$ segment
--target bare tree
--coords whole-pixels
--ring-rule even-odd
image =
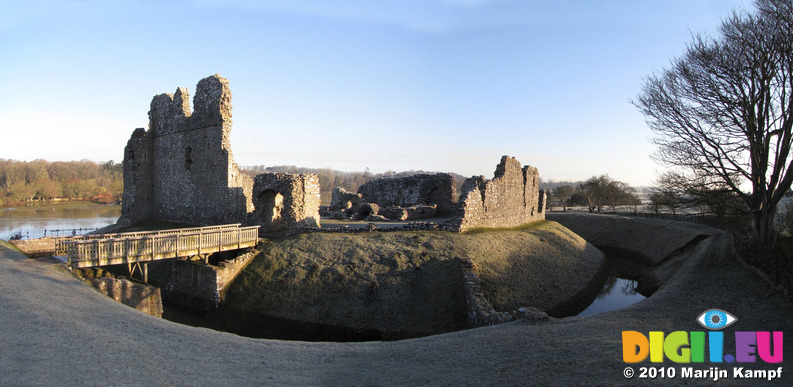
[[[560,201],[563,207],[563,211],[566,211],[567,202],[575,192],[575,188],[569,185],[564,185],[556,188],[551,191],[554,198]]]
[[[579,184],[576,191],[584,198],[590,212],[601,212],[603,206],[610,206],[614,211],[618,205],[637,205],[638,197],[635,196],[635,189],[622,182],[614,180],[607,175],[602,175],[598,176],[594,176]]]
[[[722,22],[719,38],[695,36],[682,57],[673,60],[670,68],[647,78],[640,95],[634,103],[646,117],[649,125],[656,135],[653,141],[659,147],[654,159],[673,169],[691,190],[705,192],[726,188],[746,204],[745,212],[752,215],[756,235],[762,242],[770,244],[774,242],[773,220],[777,205],[793,181],[793,161],[790,156],[793,139],[793,0],[756,0],[756,12],[734,12]]]
[[[691,179],[674,172],[668,172],[661,175],[657,180],[658,187],[663,203],[675,213],[677,209],[689,208],[698,210],[702,213],[709,213],[715,216],[717,221],[722,224],[731,223],[745,217],[749,212],[745,202],[741,199],[723,183],[719,183],[706,185],[699,182],[692,184]]]
[[[584,182],[579,184],[578,190],[586,199],[588,209],[590,213],[596,212],[600,213],[608,195],[609,186],[612,180],[608,175],[603,175],[599,176],[593,176]]]
[[[642,201],[636,193],[636,189],[632,187],[628,187],[624,193],[624,204],[628,206],[635,215],[638,211],[639,207],[643,204]]]

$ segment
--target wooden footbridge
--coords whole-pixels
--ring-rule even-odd
[[[243,227],[239,224],[140,232],[90,235],[62,238],[56,240],[56,254],[67,256],[69,265],[73,268],[83,268],[112,265],[127,264],[132,275],[134,265],[147,277],[145,266],[142,270],[139,264],[157,260],[199,256],[206,260],[211,253],[233,250],[255,246],[259,243],[258,232],[259,226]]]

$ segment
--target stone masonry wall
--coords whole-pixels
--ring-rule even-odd
[[[195,111],[190,112],[188,90],[180,87],[174,94],[161,94],[154,97],[150,106],[148,132],[138,129],[134,132],[125,149],[124,169],[125,185],[120,224],[129,224],[146,219],[154,219],[202,225],[239,222],[242,215],[254,210],[250,196],[253,180],[240,173],[231,153],[229,134],[231,127],[231,95],[227,80],[216,74],[199,81],[193,103]]]
[[[162,293],[165,300],[183,306],[196,310],[208,311],[216,308],[220,301],[220,294],[218,288],[218,273],[219,267],[189,260],[175,259],[172,263],[171,275],[167,284],[163,289]]]
[[[151,100],[149,115],[149,130],[136,129],[127,143],[124,160],[124,190],[122,202],[122,214],[117,225],[126,226],[148,219],[186,223],[194,225],[209,225],[229,223],[261,224],[265,232],[273,223],[272,213],[267,219],[260,216],[279,206],[284,208],[277,211],[283,216],[276,228],[283,222],[287,230],[297,225],[319,227],[319,184],[316,175],[265,174],[258,180],[261,186],[256,196],[254,192],[254,180],[240,172],[232,156],[229,136],[231,128],[231,94],[227,80],[216,74],[198,82],[193,103],[194,111],[190,111],[188,90],[180,87],[174,94],[159,94]],[[263,200],[262,193],[272,189],[274,196],[281,195],[282,201],[278,203]],[[265,206],[255,211],[254,200]]]
[[[243,270],[256,254],[256,250],[250,250],[229,261],[221,261],[218,266],[208,265],[202,263],[180,259],[172,261],[172,269],[169,281],[163,290],[163,297],[168,301],[197,310],[207,311],[215,309],[223,298],[228,287],[238,274]]]
[[[345,211],[354,207],[361,203],[363,200],[360,194],[346,191],[343,187],[335,187],[332,192],[332,197],[331,202],[329,206],[329,211]]]
[[[121,303],[153,316],[162,317],[163,311],[162,299],[160,289],[146,284],[137,283],[124,279],[109,277],[100,277],[98,278],[85,278],[88,282],[102,293],[112,298]]]
[[[497,324],[505,321],[503,316],[495,310],[486,298],[481,289],[481,282],[475,270],[473,261],[467,257],[458,257],[463,280],[466,306],[466,315],[469,327],[472,328]]]
[[[309,227],[320,227],[319,207],[320,203],[320,188],[318,176],[313,174],[266,173],[256,176],[252,193],[254,205],[256,209],[253,215],[256,223],[261,225],[263,231],[272,231],[293,230]]]
[[[394,178],[390,177],[383,177],[369,181],[361,186],[358,191],[366,202],[375,203],[381,207],[388,207],[393,206],[406,207],[436,204],[438,212],[449,212],[454,210],[456,206],[456,199],[455,178],[449,173],[437,173],[435,174],[418,174],[410,176]]]
[[[494,178],[488,181],[482,176],[478,176],[467,179],[463,185],[458,210],[459,218],[456,222],[456,226],[460,232],[477,227],[513,227],[545,218],[544,200],[540,201],[539,178],[537,168],[527,166],[521,167],[520,162],[507,156],[503,156],[494,174]]]
[[[133,133],[124,150],[123,172],[124,188],[122,199],[122,215],[118,222],[120,226],[125,226],[152,218],[153,198],[153,184],[152,179],[154,178],[153,163],[154,152],[153,147],[153,136],[149,135],[143,128],[137,128]]]

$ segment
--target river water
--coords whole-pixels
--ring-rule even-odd
[[[117,204],[111,205],[96,204],[88,202],[66,202],[61,204],[28,207],[6,208],[0,208],[0,239],[7,240],[16,235],[20,236],[25,239],[37,238],[45,236],[79,235],[115,223],[121,214],[121,206]]]

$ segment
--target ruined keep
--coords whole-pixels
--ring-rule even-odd
[[[226,79],[216,74],[198,81],[191,113],[187,88],[179,87],[174,94],[167,93],[155,96],[150,104],[149,119],[149,131],[139,128],[134,131],[124,151],[124,191],[122,201],[122,214],[117,225],[126,226],[148,219],[186,223],[196,225],[209,225],[227,223],[260,224],[263,230],[298,227],[318,211],[319,189],[305,189],[308,176],[294,179],[274,178],[287,182],[278,186],[277,193],[290,199],[282,203],[288,206],[293,203],[301,208],[296,210],[288,209],[280,211],[283,215],[274,226],[271,220],[256,217],[267,210],[255,211],[254,180],[239,171],[232,155],[229,136],[232,124],[231,113],[231,93]],[[305,190],[300,199],[292,199],[296,188]],[[288,187],[288,181],[304,188]],[[317,210],[305,208],[316,204]]]
[[[545,193],[539,190],[539,176],[536,168],[529,166],[523,166],[513,157],[503,156],[497,167],[492,180],[487,180],[482,176],[475,176],[468,179],[463,183],[454,226],[459,232],[478,227],[489,227],[496,228],[517,226],[539,220],[545,219]]]
[[[359,187],[358,192],[366,203],[374,203],[382,207],[410,207],[424,205],[437,205],[437,211],[444,213],[450,212],[456,208],[456,199],[455,178],[449,173],[437,173],[433,174],[422,173],[405,177],[383,177],[372,180]]]

